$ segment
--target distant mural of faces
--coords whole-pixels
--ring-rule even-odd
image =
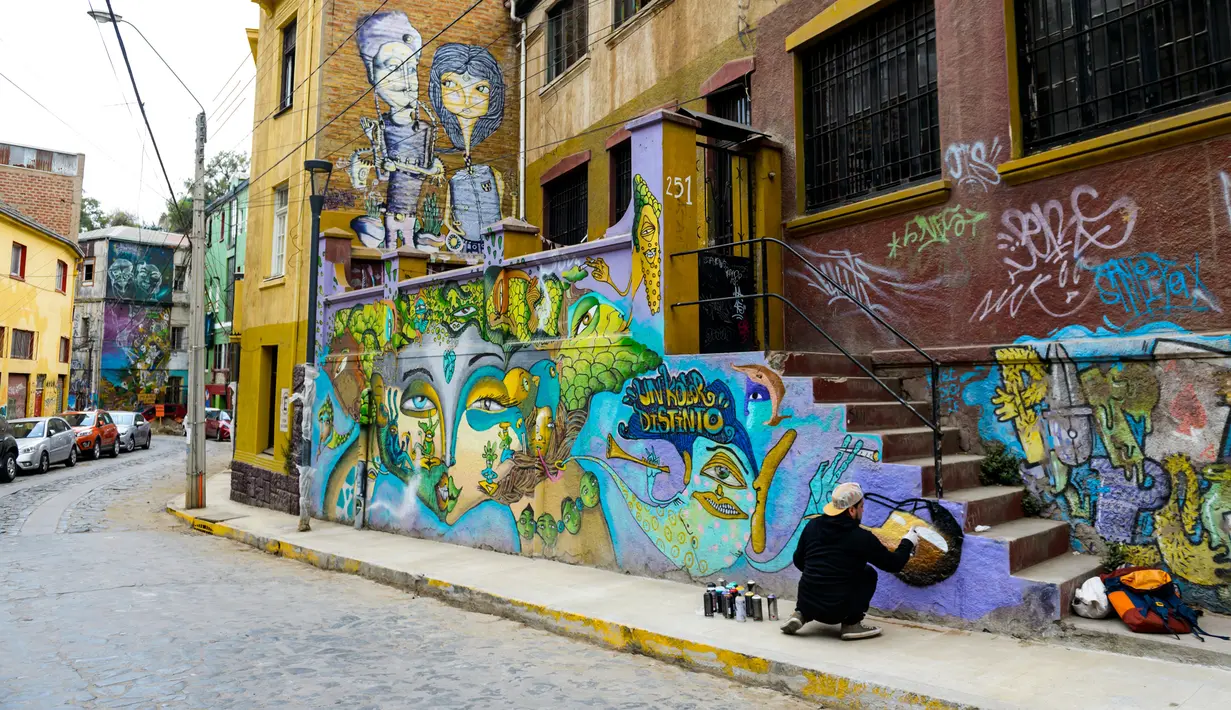
[[[490,165],[476,163],[473,151],[502,125],[506,84],[496,58],[484,47],[453,43],[441,44],[432,56],[428,90],[430,108],[421,101],[419,90],[419,65],[423,39],[403,12],[382,12],[358,18],[356,43],[375,97],[375,116],[359,119],[370,146],[353,152],[345,164],[352,187],[362,198],[366,214],[353,220],[351,226],[366,246],[377,248],[412,246],[425,250],[481,255],[483,228],[501,220],[505,193],[502,173]],[[460,155],[461,165],[448,177],[440,155]],[[449,146],[437,146],[445,138]]]
[[[106,299],[143,303],[171,303],[174,271],[174,250],[166,247],[158,247],[111,240],[108,252],[107,285]]]

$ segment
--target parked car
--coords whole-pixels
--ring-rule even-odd
[[[68,467],[74,466],[78,459],[77,439],[73,430],[65,419],[58,417],[42,417],[11,420],[9,425],[18,444],[19,450],[17,461],[17,469],[46,473],[52,464],[62,463]]]
[[[181,421],[186,417],[187,411],[187,404],[163,404],[164,412],[164,418],[169,418],[177,421]],[[154,404],[143,408],[140,413],[148,422],[157,419],[157,410]]]
[[[218,441],[225,441],[230,440],[232,431],[232,419],[230,414],[225,410],[210,408],[206,408],[206,415],[205,428],[206,438],[214,438]]]
[[[77,446],[82,453],[90,455],[97,460],[105,453],[110,457],[118,456],[120,444],[117,428],[107,411],[101,410],[65,412],[62,416],[74,430],[77,436]]]
[[[144,449],[150,449],[152,436],[151,427],[142,414],[137,412],[113,412],[111,416],[117,427],[120,444],[122,449],[127,452],[132,452],[139,446]]]
[[[12,430],[5,417],[0,416],[0,483],[5,483],[13,481],[17,473],[17,458],[19,454],[18,445]]]

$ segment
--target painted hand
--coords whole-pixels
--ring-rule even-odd
[[[585,265],[591,269],[591,276],[597,281],[610,283],[610,274],[609,269],[604,259],[600,258],[586,258]]]

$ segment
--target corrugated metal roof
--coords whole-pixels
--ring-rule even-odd
[[[185,249],[189,248],[189,239],[181,234],[128,226],[113,226],[81,233],[78,241],[90,241],[102,239],[108,239],[145,244],[176,247]]]

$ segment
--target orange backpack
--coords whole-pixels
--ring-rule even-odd
[[[1199,614],[1183,602],[1179,590],[1168,573],[1158,569],[1139,567],[1128,567],[1100,576],[1105,585],[1109,602],[1130,630],[1140,633],[1170,633],[1178,636],[1182,633],[1191,633],[1204,642],[1204,636],[1229,640],[1225,637],[1209,634],[1200,628],[1197,621]]]

